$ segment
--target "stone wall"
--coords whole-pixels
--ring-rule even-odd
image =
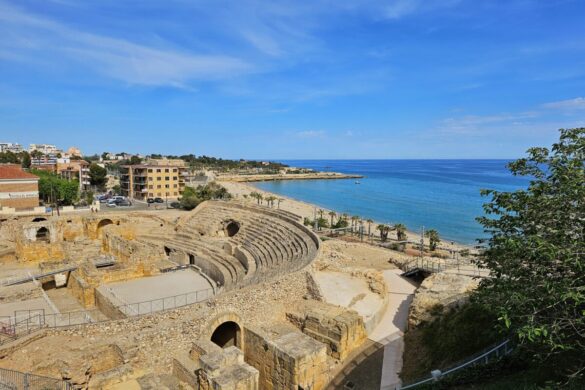
[[[246,342],[245,349],[245,361],[260,371],[259,388],[268,390],[285,389],[295,390],[302,389],[320,390],[324,388],[328,382],[327,350],[326,346],[297,331],[293,328],[276,326],[267,331],[257,328],[244,328]]]
[[[322,302],[314,301],[307,301],[297,304],[296,308],[286,313],[291,322],[295,325],[304,333],[316,340],[326,345],[328,354],[334,358],[343,360],[349,355],[351,351],[358,347],[364,342],[367,337],[364,324],[363,319],[356,311]]]

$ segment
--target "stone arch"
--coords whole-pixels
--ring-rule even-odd
[[[232,237],[238,233],[240,228],[240,223],[236,221],[232,220],[229,220],[224,223],[224,231],[226,236],[231,237]]]
[[[32,222],[39,222],[46,221],[48,220],[44,217],[36,217],[32,219]]]
[[[102,228],[106,226],[114,223],[111,219],[107,218],[106,219],[102,219],[97,225],[96,230],[96,235],[99,239],[101,236],[101,234]]]
[[[226,348],[231,346],[235,346],[244,352],[244,330],[241,319],[235,312],[225,312],[214,317],[210,320],[205,328],[204,334],[206,338],[222,348]]]
[[[46,227],[40,227],[36,232],[36,241],[50,242],[50,232],[48,228]]]
[[[238,324],[232,321],[226,321],[218,326],[213,332],[211,336],[211,341],[219,346],[223,348],[234,346],[241,348],[241,337],[240,335],[242,331]]]

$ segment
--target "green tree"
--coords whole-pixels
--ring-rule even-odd
[[[438,248],[437,247],[440,242],[440,237],[438,231],[434,229],[430,229],[425,232],[425,236],[430,239],[429,240],[429,247],[430,251],[434,251]]]
[[[129,165],[138,165],[142,163],[142,159],[140,157],[136,156],[132,156],[129,161]]]
[[[18,164],[20,161],[17,155],[11,151],[7,151],[5,152],[0,153],[0,163]]]
[[[333,229],[334,225],[334,219],[337,215],[335,211],[331,211],[327,214],[330,216],[330,225]]]
[[[115,195],[121,195],[121,189],[120,185],[117,184],[112,187],[112,193]]]
[[[43,157],[44,155],[41,151],[37,150],[33,150],[30,154],[30,157],[34,159],[38,159]]]
[[[551,149],[539,147],[529,149],[526,157],[511,163],[507,166],[514,175],[531,178],[528,188],[510,192],[501,192],[483,189],[482,194],[492,199],[484,205],[485,216],[477,218],[490,238],[479,241],[488,246],[479,257],[479,265],[489,269],[491,277],[483,279],[477,292],[477,298],[483,303],[497,311],[502,329],[516,335],[518,340],[531,355],[549,361],[565,373],[582,378],[585,370],[585,135],[585,128],[560,129],[560,139]]]
[[[179,202],[182,208],[186,210],[190,210],[196,207],[201,202],[214,199],[227,199],[231,198],[231,194],[222,186],[216,183],[211,183],[204,186],[198,186],[197,188],[185,187]]]
[[[368,236],[371,236],[371,225],[372,225],[374,221],[371,219],[367,219],[366,222],[368,225]]]
[[[390,228],[388,225],[380,224],[377,226],[377,230],[379,230],[380,234],[381,241],[384,242],[387,240],[388,234],[390,230]]]
[[[79,196],[79,182],[76,180],[69,181],[57,175],[50,172],[38,170],[32,170],[31,172],[39,177],[39,197],[47,204],[54,205],[58,204],[63,205],[70,205],[77,201]]]
[[[29,169],[31,166],[31,159],[29,153],[25,151],[26,152],[22,152],[21,157],[21,166],[26,169]]]
[[[91,184],[99,187],[103,187],[104,186],[106,182],[107,170],[103,168],[95,163],[92,163],[89,168],[89,172],[90,182]]]
[[[259,203],[260,205],[260,200],[261,194],[257,192],[254,191],[250,193],[250,197],[256,199],[258,205]]]
[[[398,223],[400,224],[394,224],[394,230],[396,230],[397,238],[398,241],[404,241],[407,239],[406,230],[406,226],[403,224]]]

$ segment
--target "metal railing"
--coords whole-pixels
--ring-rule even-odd
[[[469,358],[464,361],[444,370],[432,370],[429,377],[410,384],[386,387],[382,390],[400,390],[411,389],[426,384],[439,381],[441,378],[465,368],[480,364],[486,364],[490,361],[495,360],[508,354],[512,351],[511,340],[507,340],[497,345],[489,348]]]
[[[47,377],[6,369],[0,369],[0,390],[67,390],[74,389],[69,382],[59,379]]]
[[[90,324],[100,322],[112,321],[112,319],[103,314],[100,310],[96,309],[84,310],[61,313],[45,313],[45,309],[15,311],[14,316],[8,316],[0,317],[0,345],[44,328],[56,328]],[[215,295],[214,288],[202,290],[156,299],[134,303],[125,303],[113,306],[127,317],[132,317],[170,310],[206,301]]]
[[[436,273],[446,271],[457,274],[472,276],[485,277],[489,275],[489,271],[484,269],[482,272],[482,268],[470,261],[460,262],[462,261],[454,261],[450,259],[446,259],[422,258],[418,257],[400,266],[400,269],[405,273],[418,269],[424,271],[431,273]]]

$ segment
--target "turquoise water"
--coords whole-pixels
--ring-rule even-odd
[[[404,223],[410,231],[418,231],[423,227],[437,229],[442,239],[471,244],[477,239],[485,236],[482,227],[474,219],[483,214],[482,204],[488,200],[480,196],[480,189],[494,189],[502,191],[510,191],[527,187],[529,179],[511,175],[506,167],[507,160],[294,160],[282,161],[292,166],[363,175],[367,177],[359,180],[360,184],[355,184],[356,179],[338,180],[309,180],[264,182],[252,183],[258,188],[315,204],[344,213],[387,223]]]

